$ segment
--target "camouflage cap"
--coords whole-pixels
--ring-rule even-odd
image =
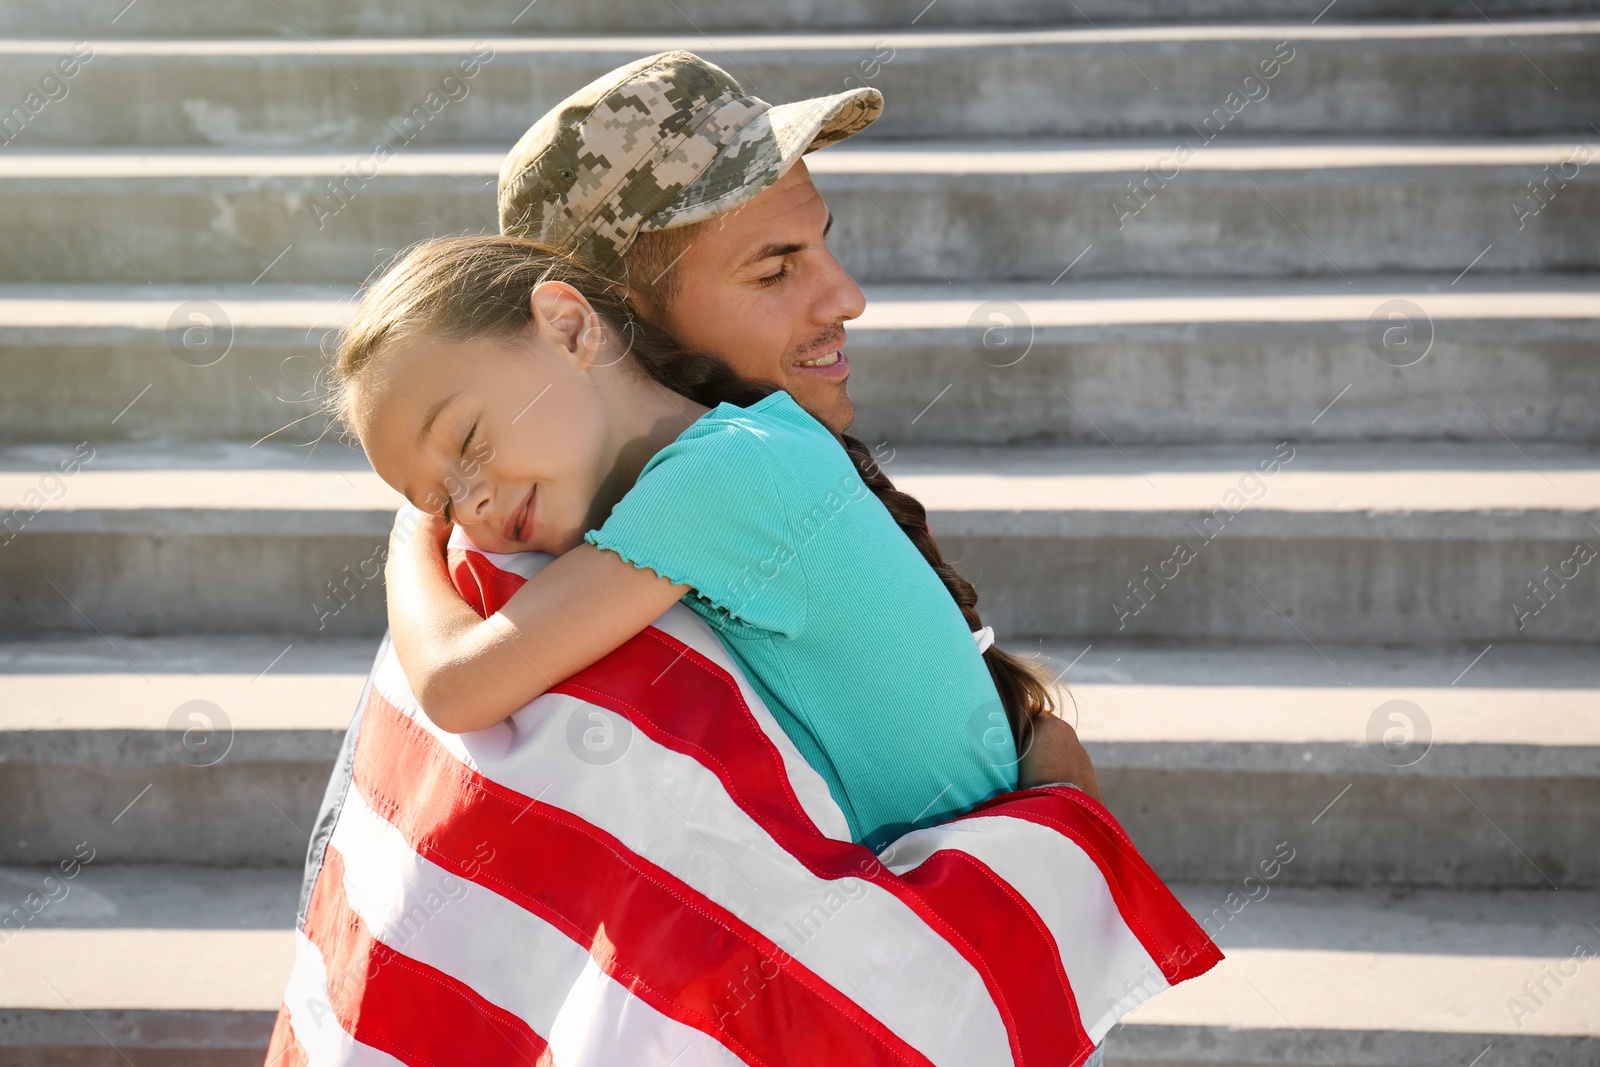
[[[641,232],[691,224],[732,210],[775,183],[801,155],[843,139],[868,126],[882,111],[882,94],[870,87],[775,106],[748,94],[726,72],[689,51],[675,50],[648,56],[610,72],[567,98],[530,127],[504,160],[497,189],[501,233],[534,238],[565,249],[600,269],[610,269]]]

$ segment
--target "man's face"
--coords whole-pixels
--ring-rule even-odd
[[[676,264],[682,285],[680,294],[666,311],[662,325],[687,347],[713,353],[728,361],[743,378],[772,380],[791,394],[799,405],[835,432],[841,432],[853,421],[854,407],[846,389],[850,366],[843,350],[846,338],[843,323],[860,315],[866,302],[860,289],[823,243],[832,218],[803,161],[797,161],[777,182],[741,207],[712,221]]]

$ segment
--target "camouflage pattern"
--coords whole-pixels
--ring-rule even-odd
[[[573,94],[531,126],[506,157],[499,177],[498,202],[501,233],[538,239],[609,270],[640,232],[694,223],[735,209],[774,183],[803,154],[841,140],[871,124],[882,111],[882,95],[870,87],[776,106],[749,95],[724,71],[689,51],[675,50],[646,57],[606,74]]]

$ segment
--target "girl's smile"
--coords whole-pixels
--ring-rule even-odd
[[[535,528],[533,520],[537,486],[535,485],[522,500],[510,520],[501,528],[506,541],[521,544],[531,542]]]

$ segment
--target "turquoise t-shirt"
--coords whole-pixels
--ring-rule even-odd
[[[587,541],[694,590],[683,599],[714,628],[801,754],[826,780],[856,839],[877,850],[907,830],[946,819],[1017,785],[1015,747],[999,697],[963,615],[936,574],[868,487],[834,436],[781,390],[746,408],[724,403],[706,413],[648,462],[635,485]]]

